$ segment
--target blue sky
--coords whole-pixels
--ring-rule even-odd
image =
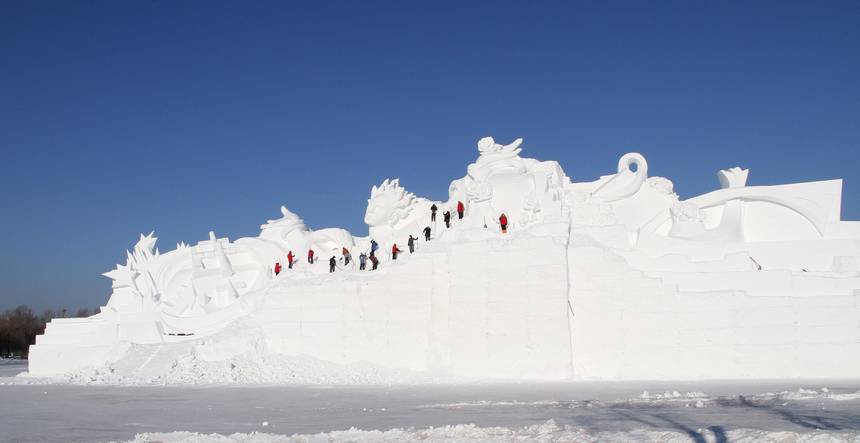
[[[462,176],[477,153],[474,142],[488,134],[505,143],[524,136],[524,156],[558,160],[573,179],[582,182],[612,172],[621,153],[636,150],[648,157],[650,174],[670,177],[682,198],[717,188],[716,170],[737,165],[751,168],[749,184],[771,184],[845,177],[843,216],[860,220],[860,2],[715,2],[711,1],[585,2],[330,2],[104,1],[0,2],[0,234],[0,309],[26,302],[37,307],[95,307],[107,301],[111,283],[100,275],[121,261],[140,233],[155,230],[163,252],[182,240],[193,243],[206,238],[209,229],[232,238],[252,235],[285,204],[315,228],[340,225],[364,236],[363,213],[371,185],[395,176],[411,191],[430,198],[444,199],[449,181]]]

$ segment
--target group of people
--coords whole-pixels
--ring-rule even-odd
[[[372,266],[371,270],[377,270],[379,264],[379,260],[376,254],[379,248],[379,244],[371,238],[369,255],[363,252],[359,255],[359,270],[366,270],[368,260]],[[346,247],[342,247],[342,254],[345,267],[353,260],[350,252]],[[415,243],[418,238],[410,234],[407,243],[410,255],[415,252]],[[507,232],[508,221],[506,216],[503,212],[499,218],[502,234]],[[464,216],[465,207],[462,201],[458,201],[456,208],[458,219],[462,220]],[[337,260],[336,256],[332,256],[329,260],[329,267],[330,273],[336,272],[337,264]],[[450,228],[451,218],[451,214],[450,210],[446,210],[443,214],[443,218],[446,228]],[[399,249],[395,242],[391,249],[391,256],[392,260],[397,260],[398,254],[403,251]],[[438,210],[438,206],[434,203],[430,208],[431,214],[431,223],[435,223]],[[287,256],[288,268],[292,269],[295,262],[295,257],[290,250]],[[432,230],[430,226],[426,226],[423,230],[425,241],[430,241]],[[309,264],[314,264],[315,253],[313,249],[309,249],[307,259]],[[276,262],[274,268],[274,274],[277,275],[282,271],[280,262]]]

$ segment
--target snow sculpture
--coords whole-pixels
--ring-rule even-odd
[[[607,202],[618,200],[631,196],[636,193],[645,181],[647,177],[647,163],[644,157],[638,153],[628,153],[621,157],[618,164],[616,175],[610,178],[592,191],[591,196],[596,200]],[[631,169],[634,165],[636,169]]]
[[[268,220],[266,224],[260,226],[261,232],[259,238],[275,242],[292,243],[301,244],[310,231],[302,219],[295,214],[288,210],[285,206],[281,206],[282,217],[280,219]]]
[[[739,167],[734,167],[726,170],[720,170],[718,173],[718,177],[720,184],[723,189],[728,188],[732,188],[745,187],[749,171],[748,169],[743,169]]]
[[[430,207],[433,203],[425,199],[419,199],[400,185],[399,179],[386,180],[378,187],[373,185],[364,220],[368,224],[370,237],[388,247],[400,233],[407,232],[414,234],[421,231],[429,221]]]
[[[768,186],[747,186],[748,170],[737,167],[718,171],[719,189],[681,201],[670,179],[649,176],[645,157],[635,152],[621,156],[614,173],[591,181],[571,182],[557,162],[521,158],[522,138],[504,146],[487,137],[478,140],[478,158],[466,168],[466,175],[451,182],[447,202],[435,202],[413,195],[394,178],[372,188],[365,217],[371,236],[355,238],[343,229],[310,230],[302,219],[282,205],[280,218],[263,223],[259,236],[232,241],[209,234],[209,239],[162,254],[155,247],[154,233],[142,235],[122,266],[104,274],[113,280],[113,293],[99,314],[86,319],[54,319],[30,351],[31,374],[56,374],[95,365],[111,365],[114,372],[130,366],[150,376],[158,375],[150,362],[160,362],[161,371],[173,370],[175,359],[226,360],[253,349],[245,358],[263,354],[306,355],[337,363],[368,362],[382,366],[469,376],[556,379],[656,379],[802,377],[850,377],[860,373],[860,222],[841,221],[841,180]],[[373,237],[386,252],[395,241],[403,248],[409,235],[417,235],[425,226],[432,226],[433,239],[396,262],[380,252],[381,270],[367,273],[342,266],[332,275],[325,264],[300,263],[275,277],[271,266],[291,251],[299,258],[310,248],[323,258],[345,247],[365,250]],[[451,226],[430,222],[430,205],[455,213],[458,201],[466,207],[465,219],[455,217]],[[501,212],[509,218],[509,231],[503,234],[496,223]]]

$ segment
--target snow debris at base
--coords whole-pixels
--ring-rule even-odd
[[[715,442],[720,441],[745,442],[814,442],[819,443],[834,442],[860,442],[860,432],[811,432],[767,431],[740,429],[726,431],[710,429],[679,431],[638,430],[619,432],[590,432],[582,428],[558,425],[555,421],[550,420],[542,424],[517,428],[495,427],[479,427],[473,424],[446,426],[435,428],[418,429],[364,430],[354,428],[344,431],[314,434],[296,434],[291,436],[261,433],[223,435],[182,432],[138,434],[130,443],[273,443],[360,442],[517,442],[526,441],[549,442],[597,442],[601,441],[634,442],[688,443],[695,433],[696,441]]]
[[[140,385],[152,384],[158,385],[257,384],[297,384],[350,385],[411,383],[415,384],[432,382],[432,378],[407,371],[383,368],[366,363],[356,363],[348,365],[341,365],[306,356],[263,355],[255,353],[249,353],[222,361],[209,361],[203,360],[194,355],[183,357],[174,362],[169,371],[160,374],[146,375],[122,374],[111,365],[74,372],[63,377],[62,381],[77,384]]]
[[[756,398],[765,399],[773,398],[783,400],[818,400],[825,399],[839,401],[860,400],[860,391],[852,393],[838,393],[832,392],[828,387],[824,387],[817,390],[811,389],[800,388],[795,391],[784,391],[777,393],[767,393],[756,396]]]
[[[677,391],[667,391],[663,393],[652,394],[647,391],[642,391],[644,392],[638,397],[643,400],[686,400],[707,398],[707,395],[701,392],[693,392],[681,393]]]
[[[76,384],[139,385],[275,384],[372,385],[403,384],[423,384],[439,380],[427,374],[407,370],[387,368],[363,362],[340,364],[322,360],[309,356],[290,356],[267,353],[262,335],[258,328],[237,321],[230,327],[216,335],[188,342],[159,345],[131,345],[124,353],[124,357],[99,367],[82,369],[64,375],[54,381]]]

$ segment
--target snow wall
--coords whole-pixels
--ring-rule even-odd
[[[30,351],[32,375],[54,375],[99,365],[153,372],[153,361],[163,360],[160,371],[170,371],[170,359],[189,354],[208,360],[225,360],[252,350],[266,354],[308,356],[345,365],[358,362],[454,376],[525,379],[855,378],[860,370],[860,223],[840,221],[841,180],[774,186],[746,186],[747,169],[719,170],[720,190],[680,202],[669,179],[647,176],[647,164],[640,154],[623,155],[616,173],[591,182],[571,182],[557,163],[519,158],[521,139],[506,147],[481,139],[479,160],[468,167],[468,175],[451,183],[448,201],[432,202],[407,193],[395,179],[372,189],[366,217],[371,236],[360,238],[338,229],[309,230],[297,216],[282,207],[283,217],[261,226],[261,236],[230,241],[216,237],[163,254],[154,249],[155,237],[143,235],[125,265],[105,274],[114,280],[114,294],[100,313],[87,319],[54,319]],[[368,251],[371,237],[379,243],[380,270],[363,272],[354,267],[359,251]],[[396,261],[387,252],[396,244],[405,251],[408,235],[416,235],[431,226],[431,241],[418,240],[414,255],[404,251]],[[275,262],[285,263],[289,251],[303,260],[276,276],[271,269]],[[229,327],[238,320],[254,328],[254,336]],[[310,248],[322,259],[311,265],[302,259]],[[510,221],[504,234],[497,218],[503,211]],[[339,258],[336,273],[328,273],[328,257]],[[343,263],[342,247],[353,251],[353,263]],[[428,220],[432,203],[439,207],[435,223]],[[453,214],[450,228],[441,221],[446,209]],[[457,217],[456,208],[462,202],[466,217]]]

